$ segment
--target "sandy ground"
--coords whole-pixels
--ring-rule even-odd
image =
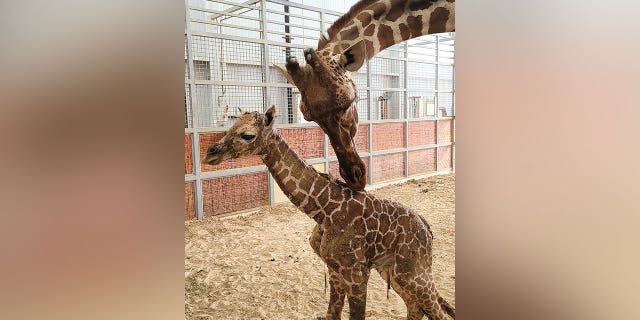
[[[328,288],[325,294],[324,263],[313,252],[307,240],[315,223],[289,203],[265,208],[247,217],[238,217],[222,220],[211,218],[200,221],[185,222],[185,319],[314,319],[325,314],[328,301]],[[447,174],[385,187],[372,192],[378,196],[400,202],[425,216],[430,224],[435,237],[433,250],[434,254],[433,268],[438,289],[443,297],[455,306],[455,237],[454,174]],[[373,270],[368,286],[366,319],[406,319],[406,307],[397,294],[391,290],[387,301],[386,285],[377,272]],[[342,319],[348,319],[348,305],[346,301]]]

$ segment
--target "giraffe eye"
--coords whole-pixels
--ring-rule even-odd
[[[245,133],[241,135],[241,138],[244,140],[249,141],[254,139],[255,137],[255,135],[253,134]]]

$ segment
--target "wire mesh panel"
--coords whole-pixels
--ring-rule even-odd
[[[372,111],[374,114],[374,120],[402,119],[404,116],[402,111],[404,107],[404,96],[405,92],[399,91],[371,90],[372,94]]]
[[[193,126],[193,122],[191,105],[190,88],[189,84],[185,84],[185,128],[192,128]]]
[[[400,88],[404,87],[404,62],[405,61],[378,57],[376,57],[370,60],[370,64],[371,88]]]
[[[287,56],[296,56],[304,65],[303,48],[315,47],[322,30],[326,30],[341,15],[322,9],[315,9],[309,6],[315,3],[301,3],[264,0],[222,0],[218,1],[190,0],[189,16],[192,34],[190,46],[185,39],[185,82],[194,81],[196,88],[185,87],[185,127],[205,128],[231,124],[236,107],[260,111],[272,104],[277,107],[278,123],[306,123],[299,110],[301,97],[297,88],[289,83],[271,64],[285,65]],[[440,34],[420,37],[386,48],[351,76],[358,87],[358,114],[360,120],[377,120],[415,118],[452,115],[454,107],[453,60],[455,39],[453,34]],[[188,54],[193,62],[193,79],[189,78]]]
[[[261,5],[262,1],[258,0],[254,1],[234,1],[230,2],[226,1],[222,2],[215,1],[191,0],[189,13],[190,17],[192,30],[196,31],[247,37],[256,38],[260,38],[261,34]],[[234,2],[239,2],[236,4],[231,4]]]
[[[210,85],[196,85],[195,88],[193,106],[198,115],[197,127],[229,126],[233,124],[235,119],[239,114],[238,108],[242,108],[245,111],[256,111],[263,112],[265,109],[264,96],[264,88],[257,86],[232,86]]]

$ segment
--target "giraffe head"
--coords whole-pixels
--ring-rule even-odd
[[[241,116],[237,119],[234,125],[226,131],[224,137],[217,143],[208,148],[205,156],[201,162],[213,165],[219,164],[226,160],[248,155],[264,153],[266,147],[266,143],[273,132],[273,127],[275,116],[275,106],[271,106],[263,115],[257,112],[242,112]]]
[[[318,52],[310,48],[304,51],[306,65],[300,66],[295,57],[288,57],[285,68],[275,65],[277,70],[300,90],[302,98],[300,109],[306,121],[315,121],[328,136],[338,159],[340,168],[340,174],[350,187],[356,190],[363,190],[366,184],[366,169],[364,163],[358,155],[353,138],[357,131],[358,126],[357,101],[358,96],[355,84],[351,77],[351,72],[357,71],[366,60],[365,41],[360,41],[336,55],[329,50],[322,50]]]

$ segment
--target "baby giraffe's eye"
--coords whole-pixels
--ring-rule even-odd
[[[241,138],[247,141],[253,140],[255,138],[255,134],[245,133],[241,135]]]

